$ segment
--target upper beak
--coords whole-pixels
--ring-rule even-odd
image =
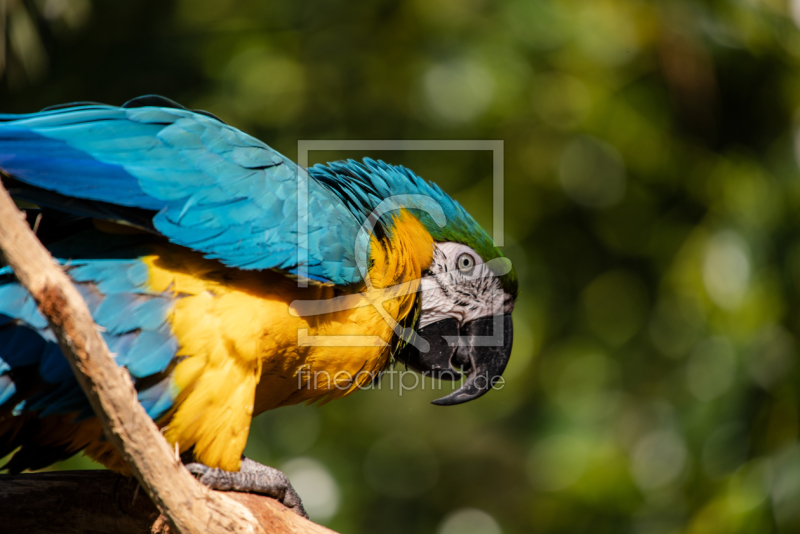
[[[455,368],[460,368],[468,377],[459,389],[442,398],[432,401],[435,405],[453,405],[463,403],[480,397],[492,388],[501,376],[509,360],[513,339],[513,323],[510,314],[505,314],[478,318],[463,325],[459,331],[458,321],[451,318],[438,321],[418,330],[418,334],[427,341],[430,346],[428,352],[422,352],[409,343],[403,354],[398,355],[398,359],[414,370],[424,375],[447,380],[459,380],[462,376]]]

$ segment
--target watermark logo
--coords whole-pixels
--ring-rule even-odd
[[[298,372],[297,377],[297,389],[327,390],[336,389],[340,391],[382,389],[386,386],[390,390],[397,390],[402,397],[404,392],[416,389],[426,390],[426,387],[433,391],[449,390],[454,391],[461,385],[461,378],[456,371],[441,371],[436,381],[426,382],[423,378],[431,375],[427,373],[419,373],[403,369],[391,368],[383,372],[371,371],[360,371],[354,375],[346,371],[340,371],[333,373],[325,371],[313,371],[307,366],[302,366]],[[473,376],[473,384],[480,389],[491,389],[499,390],[505,388],[505,379],[501,376],[492,377],[484,373]]]
[[[380,218],[388,213],[404,208],[420,210],[428,214],[437,225],[443,226],[447,223],[444,211],[437,201],[425,195],[396,195],[381,201],[361,225],[354,244],[356,266],[366,286],[364,292],[321,300],[299,300],[292,302],[290,309],[293,315],[303,317],[353,309],[363,306],[373,306],[400,339],[412,344],[421,352],[428,352],[430,347],[428,342],[413,330],[398,323],[385,309],[384,302],[422,290],[421,280],[414,280],[386,288],[374,288],[368,274],[370,237]],[[300,140],[298,144],[298,162],[300,169],[297,182],[298,190],[298,286],[308,287],[309,237],[309,176],[305,170],[308,166],[309,152],[315,150],[344,151],[399,150],[407,151],[422,150],[492,151],[493,164],[493,239],[496,246],[503,246],[503,141],[487,140],[407,141],[403,140],[369,141]],[[388,344],[380,336],[364,335],[311,335],[306,327],[298,329],[298,345],[303,346],[355,347],[384,347]],[[473,346],[501,346],[503,341],[502,297],[493,306],[496,311],[492,336],[472,337],[469,344]],[[497,258],[483,264],[484,268],[476,269],[476,277],[501,276],[511,271],[511,262],[505,258]],[[437,284],[455,286],[456,281],[446,273],[437,275]],[[448,342],[456,344],[465,343],[457,336],[445,336]],[[329,384],[336,384],[335,376]],[[355,377],[349,377],[351,386]]]

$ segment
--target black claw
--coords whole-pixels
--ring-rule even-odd
[[[263,494],[276,499],[302,517],[308,518],[301,499],[292,486],[285,474],[278,470],[258,463],[247,458],[243,458],[240,471],[236,472],[226,471],[216,468],[212,468],[200,463],[190,463],[185,466],[189,472],[198,477],[199,482],[212,489],[223,491],[233,491]]]

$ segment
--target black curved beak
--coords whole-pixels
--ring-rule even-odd
[[[456,369],[459,368],[468,377],[459,389],[442,398],[432,401],[433,404],[446,406],[460,404],[478,398],[490,390],[500,378],[509,360],[513,339],[513,323],[510,314],[478,318],[465,324],[460,329],[457,320],[449,318],[441,320],[418,330],[418,334],[430,344],[429,352],[422,352],[410,343],[402,354],[398,354],[397,359],[412,369],[426,376],[447,380],[460,380],[463,374]]]

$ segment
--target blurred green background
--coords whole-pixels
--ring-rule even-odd
[[[291,407],[264,414],[254,422],[246,454],[288,472],[314,519],[344,533],[429,533],[444,534],[559,533],[708,534],[800,532],[799,376],[796,339],[800,332],[800,191],[797,124],[800,94],[800,0],[443,0],[316,2],[241,0],[5,0],[1,5],[0,112],[25,112],[61,102],[92,100],[115,104],[152,92],[213,113],[295,159],[298,140],[381,139],[498,139],[504,141],[506,251],[521,276],[521,293],[514,315],[516,341],[505,388],[461,407],[430,406],[436,384],[404,392],[384,386],[320,407]],[[407,165],[454,195],[491,231],[491,152],[344,153],[311,152],[311,162],[368,155]],[[76,458],[58,468],[90,467],[89,460]]]

